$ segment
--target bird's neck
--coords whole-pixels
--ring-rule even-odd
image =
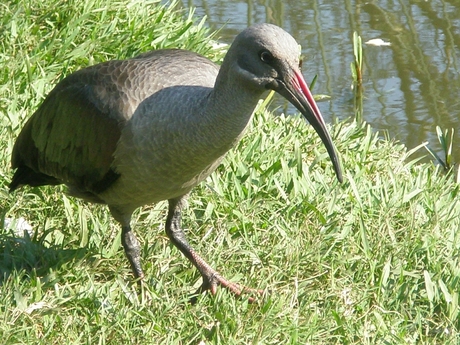
[[[212,133],[219,138],[221,143],[229,148],[236,144],[243,134],[245,129],[250,121],[255,108],[262,95],[260,90],[248,89],[243,85],[223,71],[217,77],[214,89],[211,92],[205,110],[205,117],[211,119],[212,127]]]

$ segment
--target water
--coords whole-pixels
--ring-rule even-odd
[[[304,57],[303,72],[307,81],[318,75],[314,93],[325,94],[332,96],[330,101],[320,103],[319,107],[327,121],[334,119],[347,119],[354,116],[353,92],[350,87],[351,81],[350,63],[353,59],[352,39],[354,30],[358,32],[364,42],[377,38],[390,42],[391,46],[376,46],[364,45],[364,93],[363,110],[364,120],[377,130],[386,131],[390,137],[396,139],[411,148],[428,141],[431,148],[442,154],[436,135],[436,126],[446,129],[454,128],[454,160],[460,163],[460,68],[459,64],[460,50],[460,0],[454,0],[291,0],[261,0],[257,1],[223,0],[190,0],[181,2],[184,8],[196,7],[196,17],[207,16],[207,23],[213,29],[221,29],[220,40],[230,43],[235,35],[249,25],[256,23],[267,22],[281,26],[293,35],[301,45]],[[278,100],[279,111],[297,112]],[[420,151],[424,156],[427,151]]]

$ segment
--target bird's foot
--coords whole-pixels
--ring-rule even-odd
[[[207,263],[206,263],[202,257],[198,255],[194,250],[190,250],[189,254],[191,255],[192,261],[198,269],[202,276],[203,282],[200,288],[195,292],[194,296],[191,300],[192,303],[196,302],[196,296],[206,291],[210,291],[212,295],[216,295],[218,285],[219,285],[227,289],[239,298],[243,293],[251,293],[261,295],[264,291],[246,287],[229,281],[223,277]],[[257,298],[249,296],[248,301],[251,303],[255,302]]]
[[[203,282],[199,289],[195,292],[194,297],[191,298],[192,303],[196,302],[196,296],[206,291],[210,291],[213,296],[217,293],[217,288],[219,285],[227,289],[231,292],[236,296],[239,297],[244,293],[248,293],[260,295],[264,292],[261,290],[255,289],[240,285],[236,283],[227,280],[214,270],[210,272],[206,272],[209,274],[203,275]],[[249,296],[247,300],[251,303],[256,301],[256,297]]]

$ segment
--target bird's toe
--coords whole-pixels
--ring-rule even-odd
[[[239,297],[246,293],[262,295],[263,290],[253,289],[230,281],[226,279],[216,272],[215,272],[209,276],[203,276],[203,282],[201,286],[194,295],[203,293],[201,292],[209,291],[214,296],[217,292],[217,287],[220,286],[225,288],[231,292],[236,296]],[[251,303],[256,301],[256,297],[249,296],[247,300]]]

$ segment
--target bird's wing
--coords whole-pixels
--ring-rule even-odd
[[[25,125],[17,140],[13,150],[12,163],[13,168],[27,167],[39,173],[51,176],[62,182],[76,187],[83,190],[94,190],[110,171],[114,153],[123,126],[128,115],[121,109],[120,100],[124,98],[123,89],[118,87],[117,78],[122,72],[118,67],[121,62],[114,61],[109,64],[99,65],[76,72],[59,83]]]

